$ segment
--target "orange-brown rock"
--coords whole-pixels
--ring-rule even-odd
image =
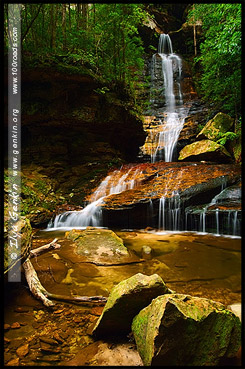
[[[136,179],[137,183],[134,189],[124,191],[118,194],[111,195],[105,198],[103,206],[107,209],[116,209],[124,207],[128,207],[138,203],[144,203],[166,197],[171,198],[178,192],[183,199],[195,194],[201,196],[202,193],[220,186],[225,176],[227,183],[234,184],[240,177],[241,173],[239,165],[231,164],[199,163],[171,163],[159,162],[157,163],[147,163],[136,165],[135,170],[139,169],[139,173]]]

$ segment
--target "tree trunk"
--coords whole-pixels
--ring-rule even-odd
[[[196,34],[196,26],[194,23],[193,27],[193,31],[194,41],[194,53],[196,57],[197,55],[197,49]]]
[[[82,3],[82,28],[85,30],[87,30],[88,22],[88,4],[84,3]]]
[[[65,51],[67,47],[66,40],[66,4],[62,4],[62,28],[63,44],[63,51]]]

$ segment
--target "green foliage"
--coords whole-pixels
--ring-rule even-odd
[[[135,91],[144,66],[144,62],[142,56],[144,51],[142,41],[138,33],[138,26],[147,16],[144,4],[118,3],[107,4],[99,3],[90,4],[86,3],[45,4],[26,3],[22,5],[22,42],[23,56],[28,55],[38,56],[36,65],[39,65],[39,61],[48,56],[50,63],[58,61],[64,64],[80,67],[84,66],[90,69],[104,80],[114,85],[120,81],[132,95]],[[7,32],[7,6],[5,12],[5,47],[8,43]]]
[[[204,39],[200,46],[200,55],[196,58],[196,62],[200,62],[202,67],[201,90],[205,99],[210,102],[214,103],[215,107],[231,114],[232,116],[240,114],[241,106],[241,13],[241,4],[236,3],[220,4],[205,3],[201,4],[196,4],[189,13],[188,18],[191,25],[193,21],[201,20],[202,24],[202,29],[204,33]]]
[[[232,140],[231,141],[235,139],[236,137],[237,139],[237,134],[233,132],[228,132],[224,133],[220,133],[220,135],[221,137],[216,140],[217,143],[221,145],[225,145],[228,140]]]

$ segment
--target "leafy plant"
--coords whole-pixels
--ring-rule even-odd
[[[237,3],[218,4],[206,3],[200,3],[193,6],[188,15],[188,20],[191,24],[195,21],[202,21],[203,39],[200,45],[200,54],[196,57],[195,61],[200,63],[202,68],[202,74],[200,79],[201,91],[205,99],[209,102],[215,103],[217,109],[221,109],[229,113],[233,116],[239,116],[241,109],[241,4]]]

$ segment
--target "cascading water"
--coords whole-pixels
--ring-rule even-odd
[[[173,53],[172,43],[169,35],[161,34],[159,39],[158,52],[153,55],[151,63],[151,75],[152,85],[158,83],[158,89],[162,92],[156,96],[151,96],[151,102],[158,111],[158,118],[154,118],[154,123],[157,128],[157,134],[149,130],[147,139],[154,143],[150,149],[150,157],[152,163],[164,159],[166,163],[173,161],[175,147],[189,109],[183,105],[183,98],[181,90],[181,84],[182,62],[180,57]],[[110,195],[120,193],[127,190],[133,189],[138,183],[137,179],[140,175],[141,170],[138,165],[132,166],[123,166],[120,170],[116,170],[106,177],[92,194],[88,205],[82,211],[70,211],[57,215],[48,225],[49,230],[58,228],[81,227],[93,226],[98,227],[104,226],[103,217],[103,202],[106,197]],[[183,205],[178,191],[174,190],[171,197],[167,196],[167,190],[158,202],[149,198],[147,210],[147,225],[158,227],[159,230],[171,230],[176,231],[189,229],[203,232],[210,231],[210,224],[207,224],[210,212],[209,208],[216,205],[219,200],[219,196],[225,191],[226,185],[225,176],[221,186],[221,191],[219,195],[215,196],[210,203],[200,207],[194,213]],[[214,223],[211,228],[213,233],[222,234],[222,225],[225,221],[227,230],[231,230],[230,234],[236,235],[240,233],[241,226],[240,216],[237,211],[229,210],[223,213],[221,220],[218,206],[213,209],[213,219]],[[167,181],[165,188],[170,187]],[[175,187],[178,188],[178,182]]]
[[[68,211],[58,215],[52,220],[48,224],[48,229],[73,227],[85,227],[90,226],[99,227],[103,226],[102,210],[101,206],[105,197],[114,194],[127,190],[134,188],[136,182],[136,178],[138,177],[140,170],[134,167],[130,167],[129,169],[125,168],[121,168],[121,170],[116,170],[105,178],[93,193],[90,199],[90,203],[86,207],[80,211]]]
[[[172,162],[174,151],[180,132],[182,128],[189,109],[183,106],[183,99],[180,85],[182,69],[182,62],[180,57],[173,53],[172,43],[168,34],[161,34],[160,36],[158,48],[158,53],[153,55],[151,65],[151,77],[153,89],[156,90],[155,86],[155,82],[159,73],[159,64],[161,64],[161,73],[163,80],[164,101],[165,103],[163,114],[163,118],[160,119],[159,124],[159,132],[156,137],[157,141],[156,149],[151,153],[151,162],[155,162],[163,159],[163,150],[164,152],[164,158],[165,162]],[[176,98],[178,101],[178,107],[176,103]],[[151,103],[155,102],[154,97]]]

